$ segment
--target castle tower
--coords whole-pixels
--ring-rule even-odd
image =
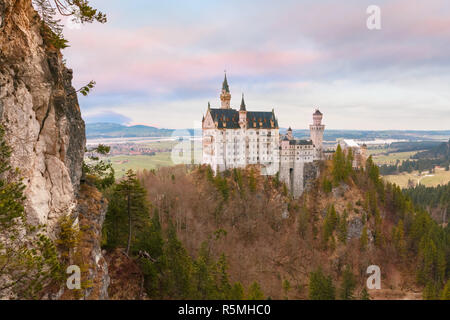
[[[220,97],[221,101],[221,108],[224,109],[230,109],[230,104],[231,96],[228,83],[227,80],[226,74],[225,72],[225,77],[223,82],[222,89]]]
[[[293,133],[291,127],[289,127],[287,131],[287,138],[290,140],[294,139],[293,138]]]
[[[246,107],[244,99],[244,94],[242,94],[242,98],[239,113],[239,124],[241,128],[245,129],[247,125],[247,114]]]
[[[325,127],[322,123],[323,114],[317,109],[313,115],[313,123],[310,127],[310,137],[318,153],[317,155],[320,159],[322,154],[323,148],[323,136]]]

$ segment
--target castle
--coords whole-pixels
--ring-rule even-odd
[[[273,108],[271,112],[261,111],[247,111],[243,94],[239,110],[230,107],[231,95],[226,74],[225,76],[220,97],[222,108],[211,108],[209,102],[206,114],[202,120],[202,163],[210,165],[215,173],[234,168],[244,168],[248,165],[259,165],[262,175],[275,175],[279,173],[280,180],[285,182],[294,197],[298,197],[302,194],[307,182],[316,176],[318,170],[317,161],[323,160],[323,135],[325,127],[322,123],[322,113],[317,109],[313,115],[313,123],[310,127],[310,140],[302,140],[294,139],[291,128],[289,128],[286,135],[280,137],[278,122]]]

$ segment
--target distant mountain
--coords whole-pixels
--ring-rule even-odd
[[[374,130],[367,131],[363,130],[347,130],[325,129],[324,136],[324,141],[335,141],[340,138],[365,140],[382,139],[393,139],[414,141],[429,140],[446,140],[450,138],[450,130],[442,131],[431,131],[403,130],[384,130],[380,131]],[[293,129],[293,135],[298,138],[304,138],[310,136],[309,130],[303,129]],[[283,128],[280,128],[280,133],[285,133],[287,129]]]
[[[172,129],[160,129],[155,127],[142,125],[128,126],[112,123],[87,123],[86,126],[86,135],[88,139],[99,138],[109,138],[132,137],[159,137],[170,136],[174,130]]]
[[[425,140],[441,140],[450,138],[450,131],[418,131],[410,130],[406,131],[394,130],[378,131],[348,130],[330,130],[326,129],[324,133],[324,139],[327,141],[334,141],[339,138],[367,140],[376,139],[403,139],[412,141]],[[128,126],[113,123],[102,122],[98,123],[90,123],[86,124],[86,134],[88,139],[101,138],[114,138],[137,137],[160,137],[171,136],[175,130],[142,125]],[[308,129],[293,129],[294,136],[298,138],[308,138],[310,134]],[[286,133],[287,128],[280,128],[280,133]],[[192,134],[194,129],[186,129]]]

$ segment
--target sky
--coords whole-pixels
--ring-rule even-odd
[[[212,107],[220,107],[220,92],[225,69],[230,87],[232,107],[239,108],[242,92],[249,111],[270,111],[274,108],[280,127],[307,128],[317,107],[323,112],[326,128],[366,130],[450,130],[450,0],[279,0],[229,0],[225,1],[205,0],[90,0],[91,4],[108,15],[107,24],[94,23],[80,26],[67,21],[64,33],[71,46],[63,51],[68,66],[74,70],[74,86],[78,88],[92,80],[98,83],[89,97],[80,97],[81,111],[86,122],[112,122],[130,125],[141,124],[165,128],[190,128],[205,115],[209,101]],[[366,11],[369,4],[380,7],[381,30],[368,30],[366,23],[370,15]]]

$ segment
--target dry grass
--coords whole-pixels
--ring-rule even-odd
[[[397,175],[389,175],[382,177],[386,180],[390,182],[398,185],[402,188],[407,188],[409,180],[413,181],[416,185],[420,183],[428,187],[433,187],[439,185],[444,185],[450,182],[450,171],[446,171],[442,168],[437,168],[434,173],[423,172],[421,175],[418,171],[414,171],[411,173],[404,172]]]

